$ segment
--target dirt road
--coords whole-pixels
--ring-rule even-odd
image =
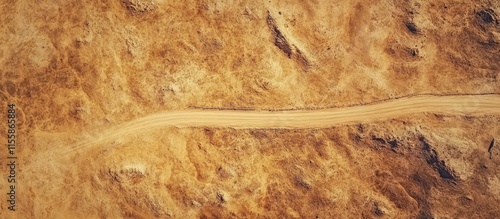
[[[99,133],[89,139],[84,140],[64,151],[68,153],[79,151],[105,141],[117,139],[122,136],[146,131],[163,126],[173,126],[181,128],[188,127],[218,127],[245,128],[283,128],[287,129],[306,128],[323,128],[343,124],[362,123],[420,113],[433,113],[473,115],[500,114],[500,95],[494,94],[486,95],[470,95],[436,96],[429,95],[408,97],[390,100],[372,104],[341,108],[314,110],[280,111],[246,111],[214,110],[191,110],[162,112],[137,119],[117,126]]]

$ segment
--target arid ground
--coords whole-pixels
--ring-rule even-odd
[[[421,0],[253,1],[81,0],[5,0],[0,3],[0,67],[1,133],[7,133],[7,103],[15,103],[17,120],[16,212],[8,210],[7,134],[1,134],[0,218],[357,218],[500,218],[500,2],[491,0],[463,1],[446,0],[426,1]]]

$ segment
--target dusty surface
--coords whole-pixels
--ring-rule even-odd
[[[6,211],[7,202],[0,202],[0,214],[15,218],[252,218],[259,217],[280,218],[384,218],[494,218],[500,216],[500,146],[493,146],[491,159],[487,150],[492,138],[500,138],[498,103],[500,88],[500,4],[495,1],[355,1],[196,1],[182,2],[157,0],[71,1],[37,1],[22,0],[0,2],[0,103],[15,102],[18,109],[19,141],[19,165],[18,210],[13,214]],[[299,124],[310,127],[286,126],[288,112],[307,112],[315,118]],[[423,99],[419,104],[387,104],[400,96],[441,95],[438,100]],[[274,126],[258,125],[258,120],[243,128],[246,118],[258,118],[270,110],[284,116],[268,119]],[[345,123],[319,118],[315,110],[347,112],[336,116],[351,122]],[[174,112],[201,112],[195,117],[181,121]],[[227,125],[216,116],[234,114],[238,119]],[[144,122],[136,132],[122,130],[135,121]],[[147,119],[156,115],[172,115],[158,123]],[[357,114],[348,106],[359,106]],[[8,171],[2,162],[2,173]]]

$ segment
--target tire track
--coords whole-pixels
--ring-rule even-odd
[[[227,110],[209,110],[195,109],[180,111],[170,111],[154,114],[130,121],[99,133],[96,133],[92,139],[82,141],[61,151],[65,155],[72,154],[77,152],[119,137],[142,132],[152,129],[165,126],[172,126],[180,128],[199,127],[227,127],[241,129],[250,129],[254,128],[263,129],[283,128],[288,129],[317,128],[324,128],[338,125],[373,122],[374,121],[414,114],[425,113],[439,113],[461,115],[475,115],[500,114],[500,94],[487,94],[485,95],[461,95],[445,96],[425,95],[399,98],[371,104],[339,108],[312,110],[274,111],[249,111]]]

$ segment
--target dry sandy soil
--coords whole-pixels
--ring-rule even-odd
[[[500,1],[411,0],[271,1],[214,1],[118,0],[95,1],[53,0],[7,0],[0,2],[0,96],[3,112],[7,111],[7,102],[15,103],[18,111],[18,174],[16,212],[7,211],[6,195],[0,195],[0,218],[500,218],[500,144],[488,150],[491,140],[500,136]],[[1,169],[0,194],[7,192],[5,158],[7,151],[3,145],[0,153]],[[0,127],[7,127],[7,119],[0,119]],[[2,145],[7,141],[2,133]]]

